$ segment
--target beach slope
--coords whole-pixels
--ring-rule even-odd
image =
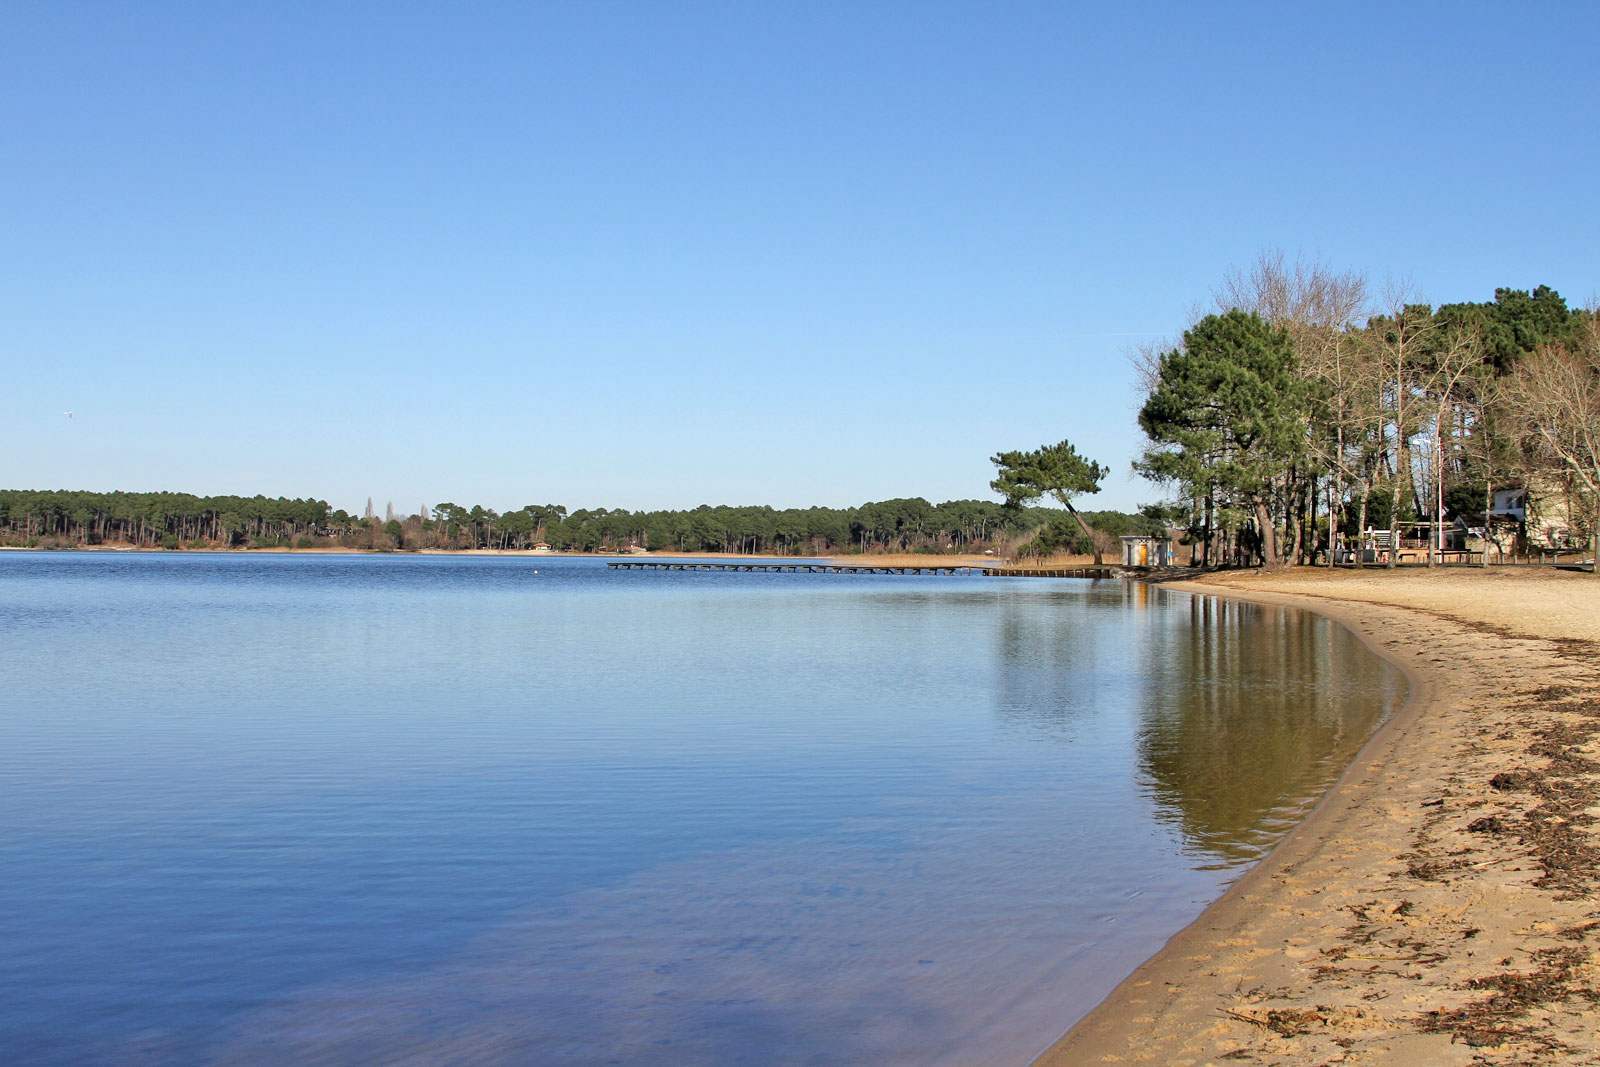
[[[1600,578],[1568,571],[1440,569],[1385,573],[1317,571],[1212,576],[1173,587],[1313,609],[1346,625],[1406,672],[1413,686],[1410,703],[1369,744],[1310,817],[1273,852],[1037,1061],[1046,1067],[1116,1064],[1600,1064],[1600,869]]]

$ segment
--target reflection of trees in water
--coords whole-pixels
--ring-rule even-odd
[[[1175,826],[1186,845],[1224,867],[1259,857],[1330,783],[1404,694],[1398,675],[1337,625],[1308,613],[1204,597],[1175,595],[1138,583],[1107,585],[1051,599],[1021,598],[999,610],[995,700],[999,722],[1040,737],[1100,746],[1105,760],[1121,762],[1131,734],[1143,787],[1154,803],[1157,817]]]
[[[1072,593],[1046,599],[1033,597],[1008,602],[999,611],[995,697],[995,714],[1002,724],[1030,733],[1065,740],[1090,711],[1105,711],[1104,691],[1108,683],[1120,685],[1131,681],[1121,667],[1119,613],[1109,608],[1107,593],[1091,591]]]
[[[1187,843],[1230,865],[1258,857],[1345,766],[1401,695],[1397,677],[1349,634],[1328,621],[1300,612],[1195,596],[1189,600],[1189,625],[1157,657],[1159,668],[1140,674],[1147,684],[1138,743],[1139,759],[1162,817],[1175,821]]]

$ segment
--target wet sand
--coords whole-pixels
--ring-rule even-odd
[[[1452,569],[1380,573],[1297,570],[1280,575],[1233,574],[1174,584],[1174,588],[1309,608],[1343,623],[1407,673],[1413,692],[1404,710],[1381,729],[1310,817],[1274,851],[1038,1060],[1047,1067],[1099,1064],[1600,1064],[1600,832],[1600,578],[1572,572]]]

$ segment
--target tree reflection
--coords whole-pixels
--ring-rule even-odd
[[[1213,857],[1221,867],[1236,865],[1261,856],[1323,792],[1404,694],[1399,676],[1341,627],[1309,613],[1198,596],[1187,599],[1187,624],[1140,675],[1147,684],[1137,745],[1141,767],[1160,816],[1178,826],[1186,845]]]
[[[1339,625],[1305,612],[1165,591],[1140,583],[1104,584],[1055,597],[1020,597],[998,613],[995,712],[1001,723],[1041,738],[1094,747],[1095,773],[1135,772],[1159,819],[1172,826],[1207,867],[1230,867],[1256,859],[1281,837],[1337,776],[1404,694],[1402,678]]]
[[[1124,670],[1125,639],[1118,621],[1120,593],[1101,586],[1048,597],[1027,597],[1009,601],[998,611],[995,715],[1007,727],[1060,740],[1072,740],[1088,718],[1122,702],[1108,696],[1108,687],[1123,688],[1130,680]],[[1094,722],[1092,728],[1100,730],[1104,723]]]

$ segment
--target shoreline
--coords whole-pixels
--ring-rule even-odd
[[[1093,565],[1093,556],[1057,556],[1020,563],[1006,558],[972,553],[874,553],[786,556],[741,553],[652,551],[643,553],[546,551],[527,549],[401,549],[388,551],[341,547],[286,548],[277,546],[264,548],[245,547],[166,550],[157,546],[93,545],[49,549],[0,544],[0,551],[74,553],[78,552],[111,553],[249,555],[491,556],[578,559],[669,559],[742,560],[754,563],[780,563],[815,561],[866,566],[979,566],[1060,567]]]
[[[1226,574],[1172,583],[1167,588],[1314,611],[1342,625],[1406,675],[1411,687],[1405,706],[1377,730],[1314,808],[1276,847],[1036,1060],[1038,1067],[1107,1063],[1198,1064],[1219,1063],[1482,1063],[1486,1049],[1524,1061],[1600,1062],[1596,952],[1600,939],[1592,811],[1596,800],[1600,626],[1600,582],[1589,575],[1487,576],[1443,573],[1429,575]],[[1561,585],[1561,611],[1547,602]]]
[[[810,557],[762,556],[737,553],[689,552],[683,553],[655,552],[648,553],[543,551],[530,549],[440,549],[436,548],[384,550],[349,547],[320,546],[308,548],[271,547],[189,548],[170,550],[154,546],[110,545],[100,544],[52,548],[0,545],[0,552],[8,551],[71,554],[80,552],[99,553],[185,555],[348,555],[371,556],[485,556],[586,559],[676,558],[743,559],[754,561],[775,561],[835,558],[823,556]],[[953,557],[928,556],[932,559]]]

